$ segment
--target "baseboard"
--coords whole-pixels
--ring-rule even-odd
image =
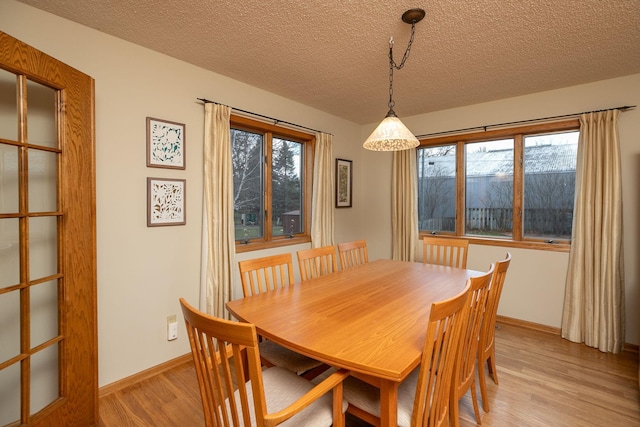
[[[497,315],[496,322],[501,323],[507,325],[516,326],[529,329],[550,333],[556,335],[561,335],[561,328],[553,327],[532,322],[527,321],[504,316]],[[633,344],[625,343],[624,347],[624,351],[630,351],[628,352],[638,353],[639,349],[639,345]]]
[[[137,373],[99,388],[99,398],[100,398],[135,384],[171,369],[188,362],[192,362],[192,356],[190,352],[186,354]]]
[[[561,335],[561,328],[553,327],[536,323],[504,316],[497,315],[496,322],[508,325],[522,327],[528,329],[551,333],[557,335]]]

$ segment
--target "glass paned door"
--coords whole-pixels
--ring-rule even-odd
[[[62,305],[60,288],[64,280],[58,259],[58,251],[62,244],[59,238],[58,162],[60,155],[57,119],[58,97],[55,89],[30,81],[24,76],[0,69],[0,77],[4,92],[0,102],[3,118],[0,123],[0,212],[3,216],[0,223],[0,254],[2,269],[0,284],[0,304],[3,313],[0,337],[0,362],[6,383],[14,385],[0,388],[0,426],[21,421],[25,414],[32,416],[61,397],[60,382],[59,353],[64,341],[58,314]],[[8,88],[13,86],[13,95]]]
[[[97,359],[96,316],[94,80],[88,76],[0,31],[0,114],[0,426],[97,425]]]

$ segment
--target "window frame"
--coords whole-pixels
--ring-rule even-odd
[[[315,135],[276,125],[255,120],[245,117],[232,114],[230,118],[230,128],[263,134],[264,162],[263,175],[264,189],[263,201],[264,205],[263,222],[263,237],[251,239],[247,242],[235,239],[235,245],[236,253],[240,253],[311,242],[311,203],[313,179],[313,164],[315,145]],[[272,141],[274,137],[289,140],[303,144],[302,187],[302,201],[301,232],[290,236],[272,236],[272,203],[271,180],[272,152]]]
[[[550,241],[543,238],[525,237],[523,233],[524,189],[524,140],[525,136],[548,133],[574,131],[580,131],[580,124],[578,119],[568,120],[481,131],[469,133],[432,137],[421,139],[418,148],[422,148],[452,145],[456,145],[456,208],[455,233],[424,230],[419,230],[419,238],[434,234],[445,237],[462,237],[475,244],[494,246],[536,249],[563,252],[568,252],[571,244],[570,239],[555,239]],[[466,144],[502,139],[513,138],[514,142],[513,210],[518,213],[513,215],[512,235],[509,239],[470,235],[465,234],[465,203],[466,191],[465,148]]]

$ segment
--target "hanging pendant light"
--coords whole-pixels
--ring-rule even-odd
[[[400,64],[396,64],[393,58],[393,38],[390,39],[389,46],[389,100],[388,104],[389,110],[385,118],[376,128],[363,144],[363,148],[375,151],[398,151],[413,148],[419,145],[419,141],[400,120],[393,109],[395,103],[393,100],[393,75],[394,69],[400,70],[405,64],[410,52],[414,37],[415,29],[415,24],[423,19],[425,15],[424,9],[414,8],[406,11],[402,16],[402,21],[411,25],[411,34],[409,42]]]

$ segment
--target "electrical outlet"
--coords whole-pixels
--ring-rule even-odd
[[[178,324],[177,319],[175,314],[167,317],[167,340],[172,341],[170,340],[174,340],[178,338]]]

